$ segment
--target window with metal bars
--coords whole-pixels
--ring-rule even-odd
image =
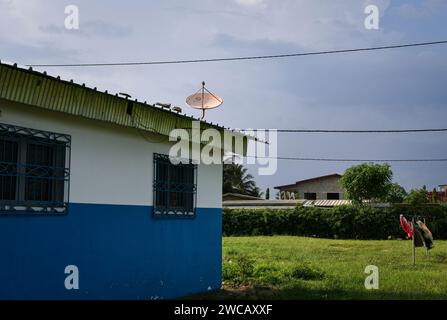
[[[69,180],[70,175],[69,168],[70,149],[71,137],[66,135],[4,124],[0,124],[0,213],[18,212],[53,213],[62,213],[66,211],[68,202]]]
[[[154,217],[163,218],[191,218],[195,216],[196,196],[196,180],[197,166],[189,160],[185,160],[177,164],[173,164],[170,160],[169,156],[160,154],[154,154],[154,178],[153,182],[154,200]]]

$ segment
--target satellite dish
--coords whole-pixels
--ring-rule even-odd
[[[209,91],[209,90],[205,88],[205,82],[202,82],[202,88],[194,94],[187,97],[186,102],[189,106],[193,108],[202,110],[203,114],[201,119],[205,118],[205,111],[209,109],[213,109],[218,107],[223,104],[223,99]]]

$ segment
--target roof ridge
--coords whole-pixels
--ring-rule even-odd
[[[311,178],[304,179],[296,181],[295,183],[284,185],[274,187],[274,189],[277,189],[286,187],[290,187],[294,186],[299,183],[306,182],[323,178],[327,178],[335,176],[341,177],[342,175],[338,173],[333,173],[331,174],[323,175]]]
[[[113,94],[107,91],[109,90],[101,91],[97,90],[97,87],[92,87],[88,86],[84,83],[80,84],[72,79],[69,80],[63,79],[58,75],[56,76],[48,74],[46,71],[39,71],[35,70],[31,67],[27,68],[24,66],[20,66],[16,63],[7,63],[0,59],[0,66],[16,69],[21,72],[25,72],[28,73],[62,83],[74,86],[100,94],[106,95],[113,98],[122,100],[127,102],[130,101],[134,102],[146,107],[155,109],[172,115],[177,117],[193,119],[195,121],[200,121],[200,122],[217,128],[234,132],[238,132],[233,129],[229,128],[203,120],[198,117],[197,118],[192,115],[188,115],[185,113],[180,114],[171,110],[167,110],[161,107],[158,107],[154,104],[147,103],[147,101],[140,101],[137,99],[131,99],[119,96],[118,93]]]

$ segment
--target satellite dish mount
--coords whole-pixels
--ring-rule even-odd
[[[195,94],[191,95],[186,99],[186,103],[191,107],[197,109],[202,109],[202,119],[204,119],[206,110],[216,108],[222,105],[223,101],[220,97],[214,94],[208,90],[205,86],[205,81],[202,81],[202,87]]]

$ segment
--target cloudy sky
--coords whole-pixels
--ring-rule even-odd
[[[142,61],[186,59],[276,54],[443,40],[447,39],[447,1],[351,0],[304,0],[146,1],[76,0],[64,1],[40,0],[0,0],[0,59],[21,64]],[[171,102],[191,114],[200,115],[185,105],[185,98],[199,88],[203,79],[209,88],[224,98],[224,106],[208,113],[207,120],[236,128],[363,129],[447,128],[447,45],[435,46],[372,52],[256,61],[198,64],[100,68],[45,68],[50,73],[113,92],[127,92],[139,100]],[[280,134],[278,144],[278,155],[285,156],[340,158],[406,159],[417,158],[447,158],[447,133],[422,134]],[[291,183],[297,180],[335,172],[342,173],[351,163],[280,161],[275,176],[256,176],[256,167],[249,167],[262,188]],[[447,163],[393,163],[394,179],[408,189],[426,185],[430,188],[447,181]],[[380,30],[366,30],[364,8],[372,3],[380,8]],[[65,6],[77,5],[80,11],[80,30],[67,30],[64,26]]]

